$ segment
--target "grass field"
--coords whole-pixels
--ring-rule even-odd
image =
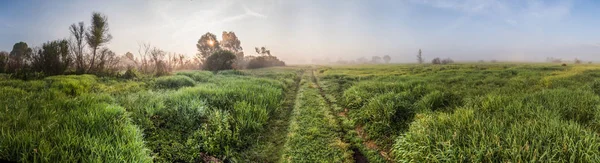
[[[564,66],[552,64],[502,63],[462,63],[445,65],[411,64],[333,66],[297,66],[238,71],[233,70],[216,73],[201,71],[185,71],[169,76],[131,80],[98,77],[91,75],[52,76],[39,80],[24,81],[0,77],[0,160],[27,162],[323,162],[600,162],[600,79],[600,65],[584,64]]]

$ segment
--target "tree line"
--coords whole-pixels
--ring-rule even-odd
[[[70,39],[60,39],[46,42],[39,47],[30,47],[26,42],[19,42],[14,44],[11,52],[0,51],[0,73],[9,73],[13,78],[31,79],[54,75],[69,74],[93,74],[101,76],[122,76],[126,78],[134,78],[142,74],[160,76],[170,74],[173,70],[190,69],[202,69],[214,71],[229,69],[260,68],[274,66],[285,66],[284,62],[272,55],[266,47],[256,48],[257,56],[244,56],[240,41],[234,32],[223,32],[222,40],[218,41],[213,33],[207,33],[200,38],[197,43],[198,52],[197,57],[187,58],[184,54],[170,53],[146,43],[139,45],[137,55],[129,52],[119,56],[106,46],[112,39],[107,17],[100,13],[93,11],[89,27],[83,21],[69,25]]]

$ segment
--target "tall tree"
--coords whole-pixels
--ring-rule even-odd
[[[223,49],[226,50],[230,51],[234,53],[238,59],[240,59],[244,57],[243,48],[241,47],[241,43],[240,41],[234,32],[231,31],[229,32],[224,31],[222,34],[222,40],[220,44]]]
[[[71,46],[71,50],[73,54],[75,61],[76,74],[80,74],[85,73],[86,69],[86,65],[85,61],[84,52],[85,45],[84,40],[86,35],[85,31],[84,22],[80,22],[77,24],[72,24],[69,29],[71,34],[72,35],[74,40],[72,41]]]
[[[98,59],[96,55],[97,55],[97,50],[112,39],[112,37],[109,33],[109,28],[106,16],[102,15],[101,13],[95,12],[92,15],[91,25],[86,33],[86,40],[92,51],[92,54],[89,69],[88,71],[94,68]],[[100,59],[104,59],[104,57],[100,57]],[[104,62],[102,61],[98,61],[99,62]]]
[[[31,56],[33,51],[32,50],[32,49],[28,47],[27,43],[23,42],[19,42],[19,43],[14,44],[13,48],[9,55],[8,67],[7,70],[8,73],[18,73],[25,69],[27,67],[26,62]]]
[[[422,52],[420,48],[417,55],[417,60],[419,64],[421,64],[425,61],[424,60],[422,56]]]
[[[196,45],[199,52],[199,58],[201,58],[204,62],[204,60],[215,52],[221,49],[220,45],[215,35],[209,32],[205,33],[207,34],[202,35],[200,39],[198,40],[197,45]]]
[[[391,61],[391,57],[389,55],[385,55],[383,58],[383,59],[386,64],[390,62]]]

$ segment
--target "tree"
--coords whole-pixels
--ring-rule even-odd
[[[441,60],[442,65],[443,64],[447,64],[454,63],[454,62],[451,58],[448,58]]]
[[[576,64],[580,64],[583,62],[577,58],[575,58],[574,63]]]
[[[31,48],[28,47],[27,43],[23,42],[19,42],[19,43],[14,44],[13,48],[9,55],[8,65],[7,72],[10,73],[24,73],[23,71],[27,68],[27,64],[26,62],[31,56],[33,52]]]
[[[82,22],[77,23],[79,24],[72,24],[69,29],[70,29],[70,32],[74,39],[71,43],[71,50],[73,54],[75,61],[75,66],[76,72],[77,74],[81,74],[85,73],[86,69],[86,64],[84,55],[84,51],[85,45],[84,41],[86,33],[85,32],[84,23]]]
[[[197,44],[196,45],[199,52],[199,59],[200,57],[203,61],[205,60],[211,55],[217,51],[219,51],[221,48],[219,43],[215,35],[209,32],[205,33],[207,34],[202,35]]]
[[[383,59],[386,64],[390,62],[391,58],[389,55],[385,55],[383,58]]]
[[[236,57],[232,52],[224,50],[220,50],[215,52],[211,55],[206,58],[204,65],[204,69],[206,70],[213,71],[217,71],[231,69],[233,68],[232,65]]]
[[[97,53],[97,50],[112,39],[112,37],[109,33],[109,28],[106,16],[102,15],[101,13],[95,12],[92,15],[92,25],[86,33],[86,40],[92,51],[92,54],[90,63],[88,71],[92,70],[95,66],[99,67],[94,64],[96,63],[98,58],[96,57]],[[100,59],[104,59],[104,57],[100,57]],[[103,62],[101,60],[97,62]],[[98,71],[102,71],[100,70],[95,70]]]
[[[43,44],[41,49],[38,50],[36,54],[32,58],[32,65],[33,69],[37,72],[42,72],[46,75],[59,75],[64,73],[72,63],[72,59],[70,55],[69,46],[69,42],[66,40],[57,40],[49,42]]]
[[[422,53],[421,49],[419,49],[417,57],[418,63],[421,64],[425,61],[424,60],[422,57]]]
[[[9,53],[5,51],[0,51],[0,73],[5,73],[6,71],[7,66],[9,57]]]
[[[432,60],[432,64],[441,64],[441,59],[438,57],[437,57]]]
[[[371,62],[376,64],[381,62],[382,58],[381,60],[381,57],[377,56],[373,56],[372,59],[372,61]]]
[[[224,31],[222,35],[222,40],[220,44],[220,45],[223,50],[227,50],[233,52],[236,56],[239,59],[244,57],[243,50],[243,49],[241,46],[241,42],[238,38],[235,33],[231,31],[229,32]]]
[[[264,46],[259,48],[257,47],[255,47],[255,50],[257,54],[264,56],[271,56],[270,50],[269,50],[265,47]]]

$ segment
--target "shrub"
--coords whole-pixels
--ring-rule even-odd
[[[125,79],[136,79],[140,77],[141,75],[137,70],[135,67],[128,67],[126,71],[121,77]]]
[[[189,77],[181,75],[177,75],[173,76],[166,76],[160,77],[155,80],[155,84],[157,88],[170,89],[177,89],[182,87],[186,87],[193,86],[195,85],[194,80],[193,80]]]
[[[58,76],[53,76],[43,79],[50,84],[50,88],[64,93],[70,95],[74,96],[82,94],[88,92],[92,91],[92,87],[97,83],[97,78],[93,75],[62,75]]]
[[[432,60],[432,64],[441,64],[442,63],[440,58],[437,57]]]
[[[217,72],[218,71],[232,69],[232,64],[234,63],[236,56],[232,52],[225,50],[219,50],[210,55],[205,61],[203,66],[205,70]]]

